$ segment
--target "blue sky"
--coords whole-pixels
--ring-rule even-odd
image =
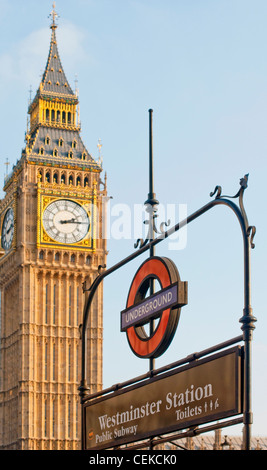
[[[266,132],[267,116],[267,33],[266,28],[267,4],[264,0],[88,0],[57,0],[56,8],[60,16],[57,34],[60,54],[65,72],[73,89],[76,75],[78,79],[83,140],[92,155],[98,157],[97,140],[102,140],[103,168],[107,173],[109,194],[113,197],[111,205],[128,204],[132,211],[135,204],[143,204],[148,194],[148,109],[153,108],[155,192],[161,204],[186,204],[189,215],[210,200],[210,193],[219,183],[225,194],[234,195],[239,188],[239,179],[249,172],[248,186],[244,198],[249,223],[256,226],[255,248],[252,252],[252,308],[257,320],[253,344],[253,435],[267,435],[266,425],[267,407],[265,398],[267,341],[266,336],[266,242],[267,222],[264,196],[267,146]],[[237,220],[228,208],[217,207],[188,226],[186,247],[171,251],[165,241],[156,250],[157,254],[170,257],[175,261],[181,276],[189,285],[189,303],[183,309],[175,337],[169,349],[155,364],[160,366],[241,334],[239,319],[243,313],[243,265],[242,238]],[[47,60],[50,36],[48,15],[52,9],[52,1],[14,0],[0,0],[0,23],[2,40],[0,44],[1,126],[1,188],[3,184],[6,157],[13,164],[19,159],[23,148],[30,85],[35,93]],[[124,309],[131,280],[145,255],[104,281],[104,385],[108,386],[148,371],[148,363],[134,356],[130,350],[124,333],[120,333],[120,311]],[[130,239],[108,240],[108,267],[133,252],[135,239],[133,234]],[[234,427],[230,433],[240,433],[240,427]],[[171,222],[175,223],[179,217],[179,210]]]

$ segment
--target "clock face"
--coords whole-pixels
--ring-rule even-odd
[[[73,201],[61,199],[54,201],[48,205],[44,211],[42,220],[44,229],[49,236],[51,238],[55,241],[66,244],[74,244],[85,238],[88,233],[90,226],[89,216],[83,207],[77,203]]]
[[[2,228],[2,248],[6,251],[10,249],[12,244],[14,233],[14,213],[12,208],[9,208],[5,215]]]

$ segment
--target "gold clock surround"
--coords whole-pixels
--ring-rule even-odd
[[[95,231],[96,229],[96,209],[96,197],[95,184],[93,190],[81,188],[73,188],[73,191],[70,191],[68,186],[63,184],[61,185],[45,183],[43,184],[39,182],[38,185],[38,193],[37,232],[37,248],[45,247],[43,248],[55,247],[63,249],[70,248],[75,251],[87,249],[91,251],[95,251],[96,235]],[[44,229],[42,220],[45,209],[54,201],[63,200],[62,199],[71,201],[80,205],[85,210],[89,217],[90,223],[90,227],[87,235],[79,242],[67,244],[56,241],[49,236]]]

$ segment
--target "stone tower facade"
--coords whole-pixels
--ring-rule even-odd
[[[56,34],[56,13],[53,9],[52,16],[50,49],[46,66],[39,88],[28,110],[30,121],[26,136],[26,146],[12,172],[5,180],[5,196],[0,202],[0,231],[1,235],[0,276],[0,449],[27,449],[31,450],[58,449],[80,449],[81,415],[78,389],[80,378],[81,346],[79,326],[82,322],[84,299],[84,282],[89,287],[98,273],[98,266],[106,264],[106,243],[102,236],[102,202],[106,195],[106,178],[101,180],[102,164],[92,158],[81,140],[78,114],[78,96],[71,88],[66,78],[59,55]],[[91,319],[88,328],[88,384],[92,393],[102,388],[102,327],[103,293],[100,287],[92,309]]]

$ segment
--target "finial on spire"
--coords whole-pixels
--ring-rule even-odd
[[[50,27],[52,28],[50,29],[55,29],[57,28],[56,19],[57,18],[59,18],[59,15],[57,14],[56,9],[55,11],[56,5],[54,1],[52,6],[53,8],[53,9],[49,16],[51,19],[52,17],[52,23]]]
[[[29,94],[29,107],[32,101],[32,85],[30,85]]]
[[[101,166],[102,166],[103,158],[102,153],[101,155],[101,150],[102,146],[101,139],[98,140],[98,145],[97,145],[99,153],[99,159],[98,161]]]
[[[8,159],[7,157],[5,164],[6,166],[6,175],[5,175],[7,178],[8,174],[8,168],[10,164],[9,160]]]
[[[75,76],[75,93],[78,98],[79,93],[78,86],[78,78],[76,73]]]
[[[97,146],[99,151],[99,158],[101,155],[101,147],[102,149],[101,139],[99,139],[98,142]]]

